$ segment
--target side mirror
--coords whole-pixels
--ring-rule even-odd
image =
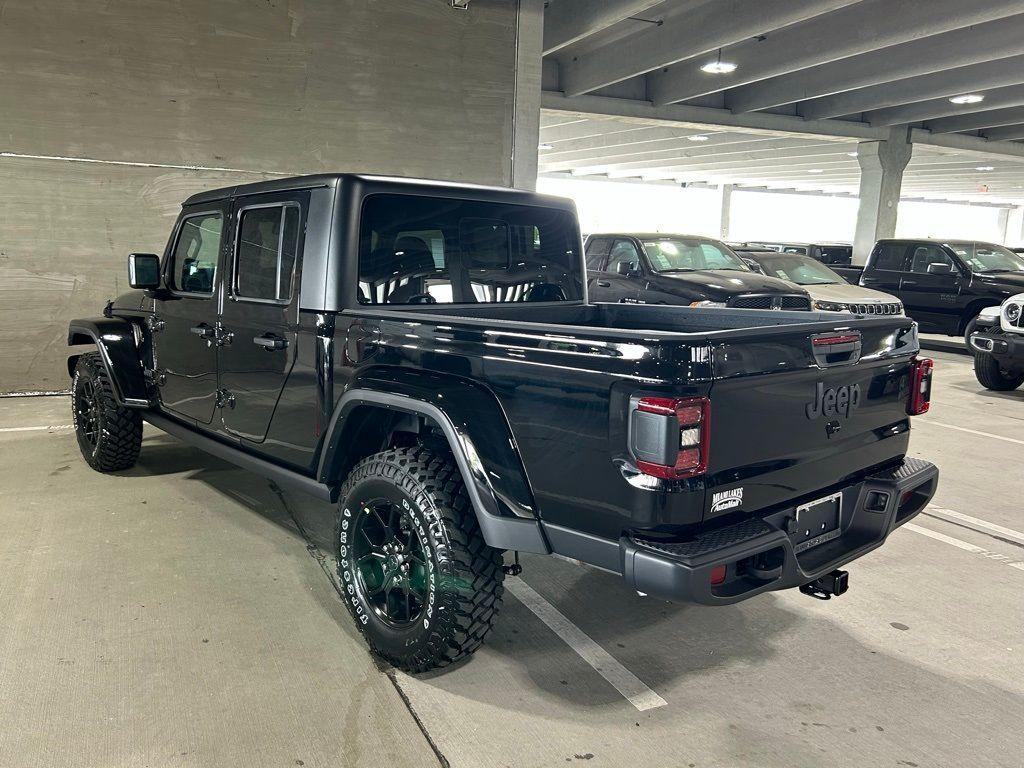
[[[137,289],[154,290],[160,287],[160,267],[159,258],[156,254],[138,253],[131,253],[128,258],[129,278],[129,285],[133,288]]]
[[[639,274],[636,267],[635,263],[631,262],[619,262],[617,265],[617,274],[628,277],[632,276],[634,277]]]
[[[935,275],[947,275],[952,274],[953,270],[952,265],[948,263],[937,262],[935,263],[929,263],[927,267],[927,273]]]

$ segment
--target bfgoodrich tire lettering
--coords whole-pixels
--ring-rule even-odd
[[[98,353],[82,354],[76,365],[72,387],[72,407],[75,432],[82,455],[90,466],[97,471],[109,472],[127,469],[134,465],[140,452],[142,433],[142,421],[139,412],[119,405],[113,393],[113,388]]]
[[[345,603],[371,648],[391,664],[406,671],[420,672],[452,664],[474,653],[492,629],[502,604],[503,574],[501,553],[485,544],[460,475],[450,458],[421,448],[404,448],[379,453],[363,460],[351,471],[340,493],[336,532],[338,568]]]

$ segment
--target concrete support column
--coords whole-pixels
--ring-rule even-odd
[[[719,231],[719,239],[724,241],[729,239],[730,235],[731,205],[731,201],[734,185],[730,184],[720,184],[718,188],[719,204],[720,208]]]
[[[894,237],[903,173],[912,153],[912,146],[908,139],[907,128],[895,128],[890,131],[889,139],[883,141],[863,142],[858,145],[858,160],[861,172],[859,192],[859,204],[854,243],[853,261],[854,265],[863,265],[878,239]]]
[[[511,161],[510,186],[522,189],[535,190],[537,181],[543,38],[544,30],[544,0],[519,0],[517,25]]]
[[[1000,210],[999,226],[1003,236],[1002,244],[1010,246],[1019,246],[1024,245],[1024,207],[1017,206]]]

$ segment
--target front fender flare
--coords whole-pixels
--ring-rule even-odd
[[[106,372],[112,383],[115,397],[118,403],[127,407],[144,408],[151,404],[131,322],[121,318],[77,319],[69,322],[68,345],[95,344]],[[68,361],[69,374],[73,375],[74,363],[80,355],[72,355]]]
[[[396,374],[378,372],[354,381],[337,403],[326,434],[317,477],[320,482],[331,484],[343,480],[335,476],[338,467],[345,466],[345,453],[352,434],[345,435],[348,418],[356,409],[368,407],[422,416],[436,424],[447,440],[464,481],[485,541],[493,548],[548,554],[551,550],[540,525],[527,477],[503,412],[493,395],[474,383],[430,374],[403,372]]]

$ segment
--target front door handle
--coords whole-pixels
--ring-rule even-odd
[[[253,338],[253,343],[263,348],[268,351],[284,349],[288,346],[288,340],[272,334],[268,333],[261,336],[257,336]]]
[[[901,284],[903,286],[915,286],[918,284],[917,281],[913,280],[908,280],[904,279]]]
[[[598,280],[596,283],[597,286],[607,288],[611,286],[610,281]]]
[[[189,329],[191,333],[205,339],[213,339],[217,333],[214,328],[205,323],[202,323]]]

